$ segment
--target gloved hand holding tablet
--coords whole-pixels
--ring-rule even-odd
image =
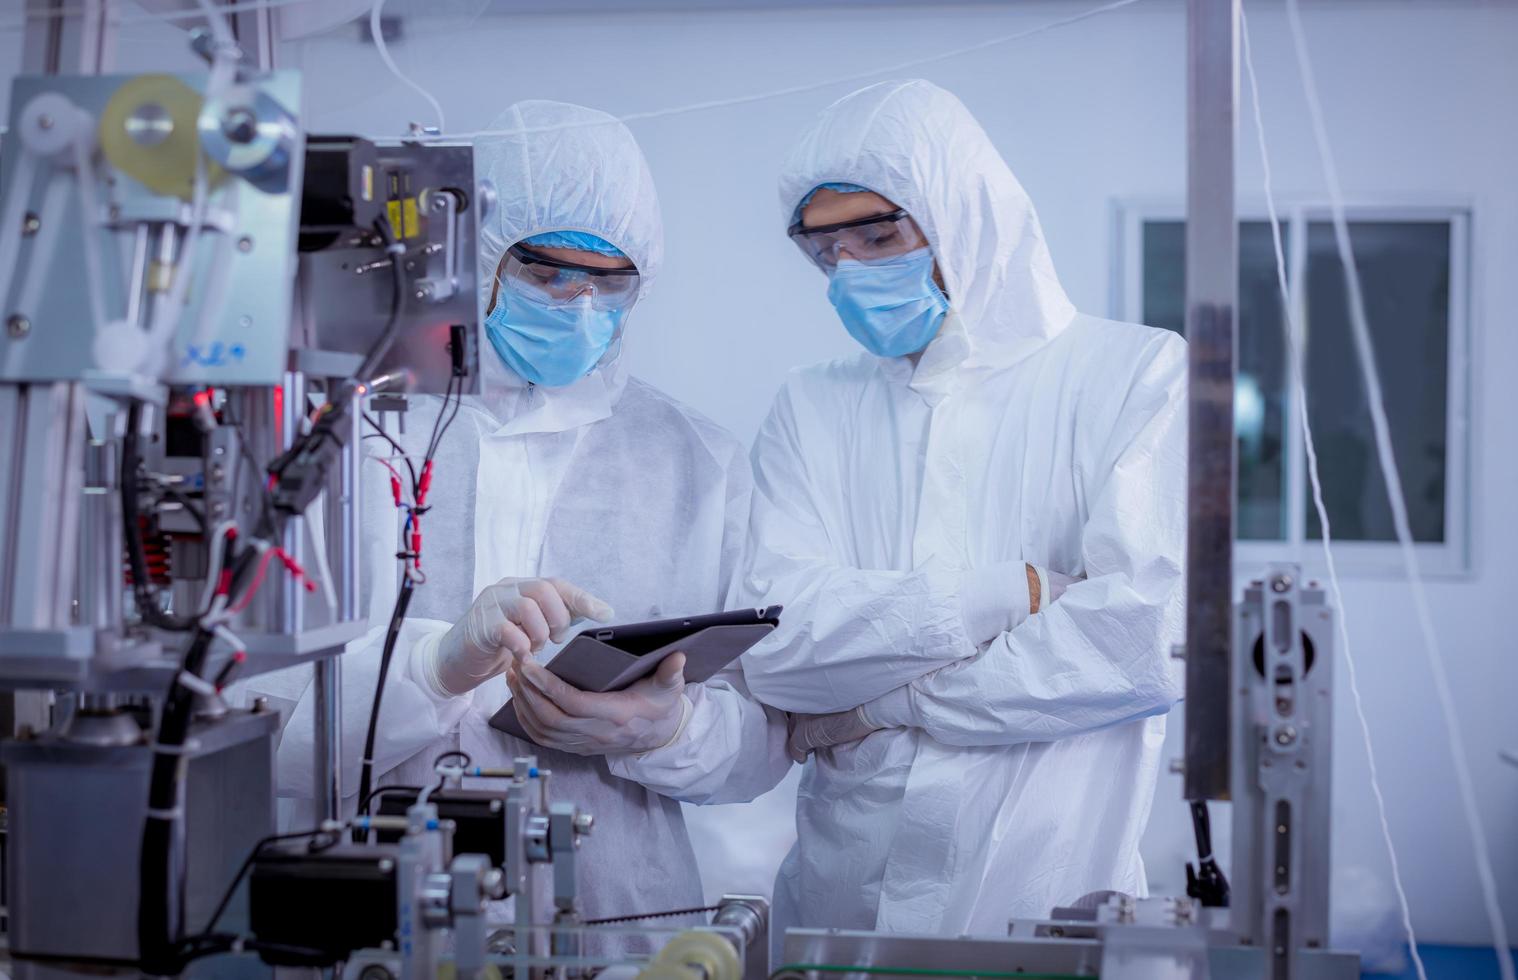
[[[699,683],[711,678],[779,624],[780,606],[617,626],[595,626],[578,634],[544,666],[518,657],[508,669],[508,680],[514,695],[489,721],[493,728],[537,744],[583,754],[646,750],[664,745],[679,729],[685,702],[681,696],[685,683]]]

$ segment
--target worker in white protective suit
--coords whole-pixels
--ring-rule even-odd
[[[1150,810],[1166,714],[1181,693],[1169,652],[1181,624],[1185,489],[1185,343],[1175,334],[1078,314],[1061,289],[1030,200],[979,125],[954,96],[922,80],[871,85],[825,109],[791,154],[779,185],[792,237],[826,274],[835,311],[868,351],[791,372],[752,448],[756,484],[746,585],[751,601],[785,603],[785,620],[744,658],[748,685],[763,702],[796,714],[790,748],[806,765],[798,801],[798,839],[776,885],[777,924],[935,934],[1004,933],[1008,917],[1040,916],[1101,889],[1146,893],[1139,843]]]
[[[522,704],[554,679],[537,664],[584,619],[625,622],[721,610],[733,591],[746,528],[752,475],[741,447],[729,433],[625,372],[620,359],[628,313],[657,277],[662,257],[662,227],[655,189],[644,158],[627,128],[605,114],[570,105],[537,101],[518,103],[497,120],[478,146],[479,177],[494,187],[480,220],[479,275],[487,315],[480,343],[482,394],[465,398],[437,448],[423,525],[422,571],[398,640],[383,697],[374,759],[379,784],[428,785],[439,753],[462,749],[476,766],[509,766],[514,757],[532,754],[552,773],[551,798],[576,803],[597,819],[578,864],[583,913],[594,918],[699,906],[703,891],[678,804],[663,792],[700,802],[744,801],[771,787],[786,770],[784,717],[746,697],[737,668],[699,686],[683,684],[678,653],[625,693],[563,697],[567,709],[545,717]],[[397,591],[399,519],[385,463],[404,472],[396,450],[379,437],[365,439],[363,583],[371,630],[343,655],[343,787],[353,794],[385,633]],[[291,714],[278,753],[279,791],[311,803],[313,691],[307,672],[251,686]],[[402,432],[389,433],[414,462],[422,458],[444,401],[431,396],[414,398]],[[544,748],[510,737],[487,723],[516,690],[519,719]]]

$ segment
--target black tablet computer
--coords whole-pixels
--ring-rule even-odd
[[[711,678],[778,625],[782,607],[774,606],[614,626],[595,626],[579,632],[544,667],[579,690],[602,693],[620,690],[651,674],[667,655],[678,651],[687,655],[683,676],[687,683],[699,683]],[[524,740],[532,741],[518,721],[513,703],[509,701],[490,718],[490,726]]]

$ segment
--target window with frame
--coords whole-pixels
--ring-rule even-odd
[[[1468,212],[1453,208],[1355,208],[1348,215],[1400,477],[1422,565],[1429,572],[1451,574],[1467,569],[1466,522],[1466,305]],[[1371,573],[1400,571],[1394,528],[1376,453],[1370,413],[1352,338],[1344,277],[1328,212],[1305,206],[1283,210],[1281,221],[1290,300],[1296,308],[1311,425],[1337,554],[1346,568]],[[1238,460],[1237,536],[1240,561],[1293,560],[1316,564],[1322,532],[1311,497],[1297,403],[1288,390],[1286,311],[1279,288],[1270,226],[1261,209],[1240,220],[1238,369],[1235,402]],[[1184,334],[1185,228],[1179,208],[1135,207],[1121,211],[1122,245],[1118,316]]]

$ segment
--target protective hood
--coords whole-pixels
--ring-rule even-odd
[[[1076,313],[1059,283],[1032,202],[977,121],[954,95],[922,79],[879,83],[847,96],[825,109],[796,145],[780,177],[780,198],[787,225],[793,220],[798,204],[814,187],[827,182],[849,182],[874,190],[909,212],[928,238],[941,270],[952,311],[938,338],[930,344],[918,368],[959,366],[1002,367],[1024,358],[1064,328]]]
[[[663,228],[657,196],[647,163],[631,132],[613,116],[584,107],[551,101],[523,101],[512,106],[495,119],[487,129],[501,134],[476,140],[477,179],[489,183],[495,196],[480,218],[479,283],[484,306],[488,308],[493,280],[506,249],[520,240],[546,231],[571,230],[588,232],[605,239],[628,256],[640,271],[640,301],[658,274],[663,258]],[[530,388],[482,345],[483,400],[496,416],[518,431],[554,431],[606,417],[626,381],[619,365],[623,339],[620,335],[594,371],[580,382],[561,388]]]

